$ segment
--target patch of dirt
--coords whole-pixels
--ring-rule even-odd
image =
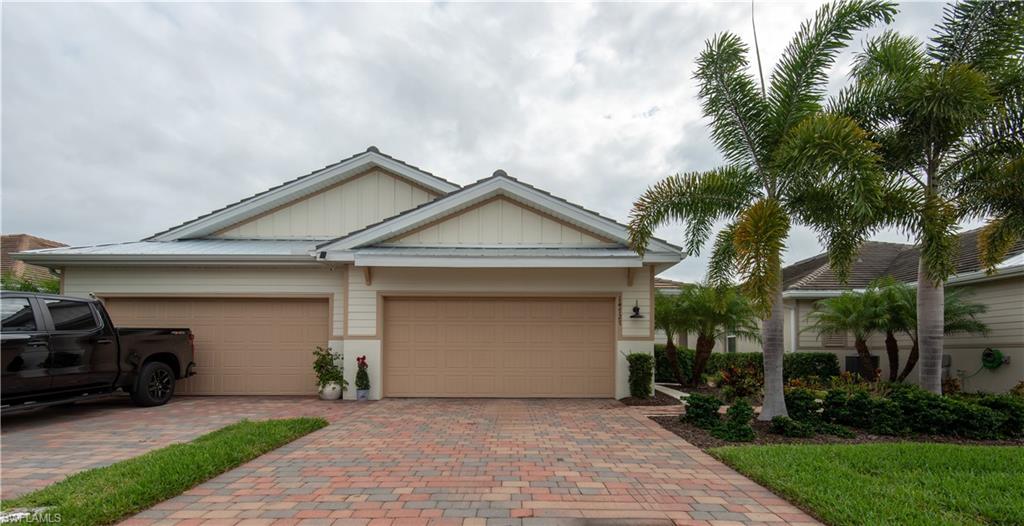
[[[655,390],[655,394],[652,398],[643,399],[631,397],[624,398],[619,400],[626,405],[633,406],[665,406],[680,405],[681,401],[661,392]]]
[[[676,416],[655,416],[650,418],[666,429],[674,433],[695,446],[704,449],[733,445],[804,444],[860,444],[871,443],[916,442],[942,443],[970,445],[1024,446],[1024,439],[1006,440],[972,440],[955,437],[931,435],[908,435],[899,437],[874,435],[855,429],[851,429],[857,436],[849,439],[828,435],[818,435],[807,438],[799,438],[787,437],[769,432],[769,423],[755,420],[752,424],[756,438],[751,442],[728,442],[714,437],[707,431],[682,421]]]

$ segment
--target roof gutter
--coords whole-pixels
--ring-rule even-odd
[[[185,264],[244,265],[278,264],[299,265],[315,264],[317,262],[306,254],[283,255],[147,255],[97,254],[48,254],[16,253],[11,256],[18,260],[37,265],[51,267],[63,266],[68,264],[85,265],[109,265],[113,263],[124,263],[148,265]]]
[[[997,269],[995,273],[989,274],[983,270],[964,273],[952,276],[946,282],[945,286],[958,286],[1004,279],[1019,276],[1024,276],[1024,265],[1014,265]],[[865,288],[854,289],[811,290],[788,290],[783,292],[783,299],[813,299],[835,297],[847,292],[863,292]],[[906,284],[916,288],[917,282],[909,282]]]

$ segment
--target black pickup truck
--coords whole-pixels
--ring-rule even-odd
[[[173,396],[176,380],[195,374],[193,335],[189,328],[143,328],[119,329],[114,326],[102,303],[96,300],[29,292],[5,292],[0,292],[2,308],[2,325],[0,347],[3,368],[0,386],[0,405],[5,412],[17,409],[65,403],[122,391],[129,393],[136,404],[143,406],[163,405]]]

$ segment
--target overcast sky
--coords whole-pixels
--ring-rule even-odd
[[[5,3],[2,11],[2,232],[25,232],[76,245],[136,240],[364,150],[369,145],[462,185],[488,176],[497,169],[625,223],[632,201],[651,183],[674,172],[709,169],[722,160],[709,138],[696,96],[694,61],[706,38],[729,29],[752,43],[749,3],[653,5],[455,5],[228,5],[20,5]],[[766,76],[800,22],[817,8],[817,2],[757,5],[756,16]],[[894,27],[925,38],[941,15],[941,3],[904,3]],[[787,263],[821,252],[813,233],[797,227],[790,237]],[[664,276],[695,281],[705,275],[705,253],[669,270]],[[849,64],[848,54],[832,71],[834,87],[843,84]],[[659,231],[669,241],[680,240],[678,225]],[[899,241],[903,237],[889,231],[879,238]]]

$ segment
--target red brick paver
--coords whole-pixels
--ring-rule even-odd
[[[642,524],[816,524],[809,516],[645,418],[643,409],[628,408],[612,400],[481,400],[395,399],[363,403],[263,398],[189,398],[165,408],[170,412],[188,408],[195,416],[178,425],[201,424],[216,427],[237,412],[256,418],[315,412],[327,417],[333,424],[147,510],[124,523],[136,526],[178,525],[275,526],[446,524],[459,525]],[[4,481],[6,492],[8,464],[12,462],[10,444],[4,443]],[[112,420],[127,429],[121,415],[106,414],[98,420]],[[4,442],[20,431],[8,431],[5,418]]]

